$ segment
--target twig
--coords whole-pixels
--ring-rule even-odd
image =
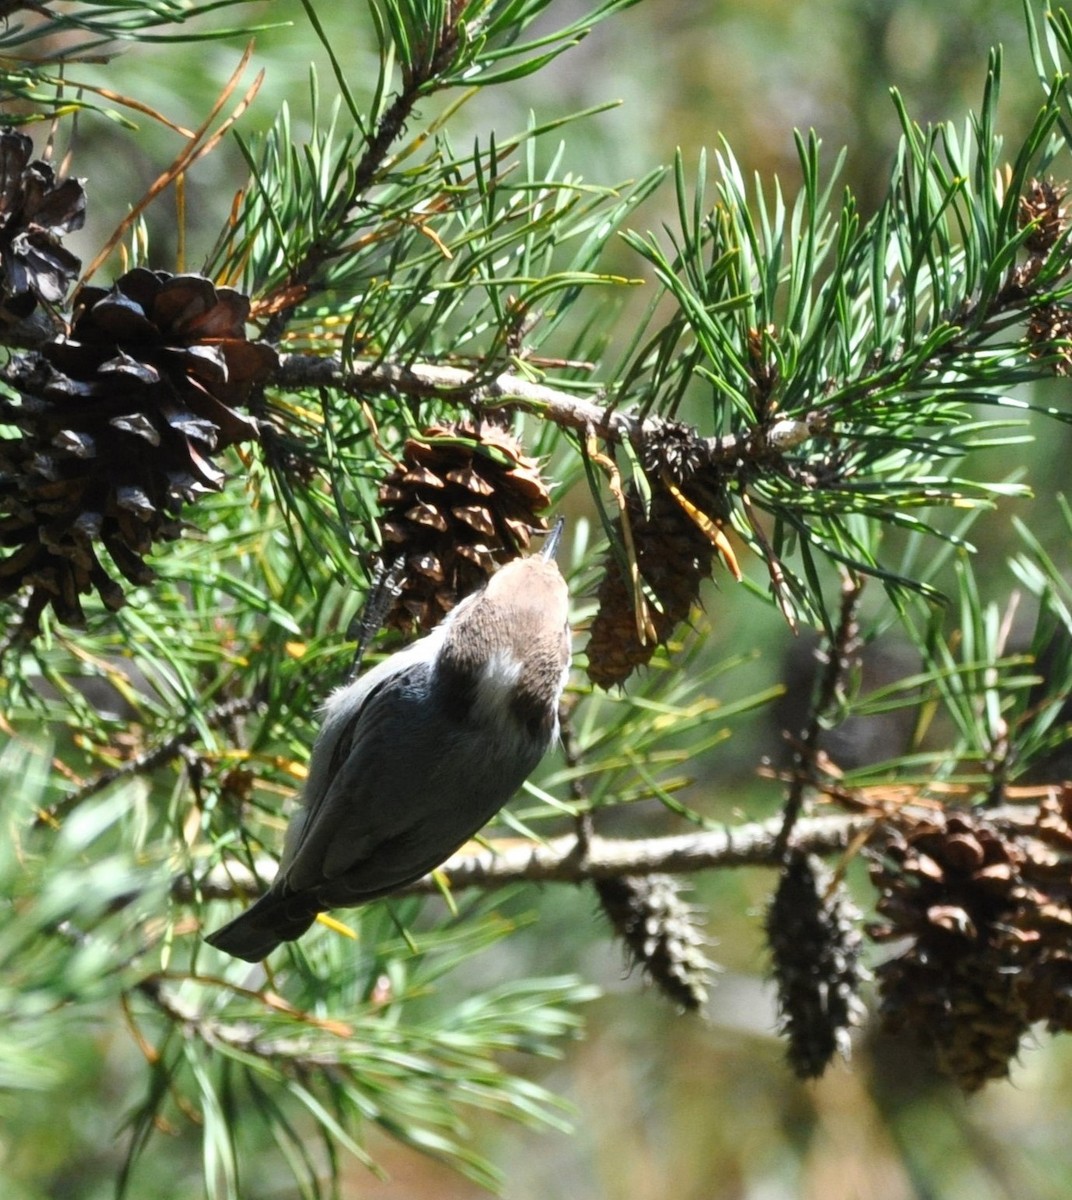
[[[789,629],[796,635],[798,628],[798,622],[793,609],[786,582],[785,571],[760,522],[755,513],[753,503],[747,487],[741,487],[740,492],[743,510],[755,540],[759,546],[769,575],[772,594]]]
[[[257,702],[249,697],[241,697],[222,703],[206,713],[201,724],[191,723],[164,741],[125,762],[102,772],[65,796],[54,804],[38,812],[36,824],[52,824],[66,812],[119,780],[148,773],[182,756],[187,749],[197,741],[204,726],[217,727],[234,717],[252,710]]]
[[[292,269],[286,281],[279,289],[280,294],[294,297],[276,311],[265,326],[264,337],[270,341],[278,341],[298,305],[304,299],[317,272],[337,251],[335,238],[347,215],[373,185],[386,160],[391,147],[402,133],[418,101],[426,91],[427,86],[449,61],[457,46],[457,31],[448,23],[441,32],[441,40],[429,60],[404,81],[402,89],[383,113],[376,128],[354,166],[350,187],[336,198],[320,224],[324,232],[309,248],[303,258]]]
[[[791,783],[783,810],[782,826],[775,844],[776,855],[779,861],[784,861],[790,848],[790,838],[801,813],[807,788],[815,785],[819,777],[818,759],[823,721],[835,707],[840,686],[853,663],[858,649],[857,613],[865,582],[859,576],[849,575],[843,581],[838,625],[828,646],[825,665],[811,709],[808,725],[795,750]]]
[[[133,988],[188,1036],[193,1035],[208,1046],[222,1046],[280,1064],[285,1064],[293,1071],[317,1070],[342,1065],[344,1058],[341,1052],[347,1041],[341,1036],[342,1026],[335,1034],[334,1039],[340,1047],[340,1053],[333,1053],[326,1048],[325,1039],[312,1036],[281,1038],[264,1037],[260,1027],[249,1021],[225,1022],[209,1015],[183,1000],[157,976],[151,976],[138,982]]]
[[[579,852],[587,857],[588,848],[594,835],[594,824],[592,811],[588,805],[588,794],[583,780],[578,772],[574,773],[569,783],[570,794],[573,800],[582,806],[575,817],[575,828]],[[568,700],[564,700],[560,707],[559,719],[560,735],[564,758],[568,768],[575,772],[581,762],[581,749],[577,742],[572,722],[572,715],[575,704],[576,696]]]

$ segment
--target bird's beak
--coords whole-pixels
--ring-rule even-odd
[[[565,516],[559,516],[548,534],[539,556],[548,561],[555,559],[565,525]]]

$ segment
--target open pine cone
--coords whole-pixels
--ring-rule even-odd
[[[1025,965],[1023,940],[1015,933],[1025,898],[1021,873],[1026,853],[1014,838],[973,811],[933,815],[902,831],[897,831],[872,870],[872,879],[881,892],[877,910],[886,923],[870,930],[878,941],[911,937],[907,950],[877,968],[883,1022],[890,1032],[907,1032],[932,1049],[939,1067],[969,1093],[991,1079],[1005,1077],[1030,1022],[1018,979]]]
[[[257,437],[257,424],[234,409],[273,368],[277,357],[269,346],[246,339],[247,298],[197,275],[171,275],[138,268],[121,277],[111,289],[84,288],[70,337],[49,342],[39,354],[14,361],[6,376],[22,399],[3,405],[3,418],[21,432],[0,442],[0,546],[11,551],[0,562],[0,597],[31,588],[25,623],[32,631],[43,608],[50,603],[60,620],[79,625],[85,617],[78,597],[95,589],[109,608],[123,604],[123,589],[97,553],[103,546],[121,577],[144,585],[154,577],[144,558],[155,542],[179,536],[182,505],[222,486],[224,474],[211,458],[222,448]]]
[[[390,628],[427,630],[435,626],[458,601],[484,583],[496,565],[516,557],[530,545],[532,535],[548,529],[542,514],[551,499],[536,460],[526,455],[520,442],[505,427],[487,420],[435,425],[405,443],[401,463],[382,483],[379,496],[384,511],[380,520],[386,564],[401,563],[403,571],[397,600],[385,619]]]
[[[1072,787],[1066,786],[1054,791],[1041,802],[1035,830],[1020,840],[1028,852],[1022,871],[1024,886],[1014,935],[1022,944],[1021,954],[1030,964],[1018,979],[1019,992],[1026,1005],[1029,1020],[1045,1022],[1050,1032],[1072,1032]]]
[[[1052,1032],[1072,1031],[1072,788],[1054,789],[1041,803],[1033,825],[1006,825],[975,810],[931,814],[910,824],[902,816],[871,875],[880,891],[878,910],[885,921],[869,931],[877,941],[911,939],[906,950],[877,969],[884,1022],[890,1030],[910,1033],[933,1050],[939,1066],[969,1092],[991,1079],[1004,1077],[1030,1025],[1043,1021]]]

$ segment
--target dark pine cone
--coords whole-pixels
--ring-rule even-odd
[[[788,1058],[798,1078],[821,1077],[836,1052],[848,1057],[849,1031],[865,1011],[858,994],[865,974],[861,962],[863,938],[858,927],[859,915],[840,882],[832,887],[830,875],[816,858],[800,853],[793,853],[784,868],[765,920],[782,1028],[788,1043]]]
[[[156,541],[178,537],[182,505],[222,486],[224,476],[211,457],[226,446],[257,437],[257,425],[232,407],[245,401],[253,385],[265,379],[277,361],[272,348],[247,340],[248,298],[199,276],[158,273],[138,268],[121,277],[111,289],[84,288],[70,337],[47,343],[39,355],[15,361],[6,378],[20,393],[20,401],[4,403],[3,418],[21,432],[0,441],[0,545],[10,551],[0,563],[0,597],[31,588],[25,622],[30,631],[48,603],[61,620],[80,625],[84,617],[78,596],[96,589],[109,609],[123,604],[123,589],[97,554],[102,545],[121,576],[138,585],[154,577],[144,558]]]
[[[60,243],[63,236],[82,227],[85,216],[85,195],[81,182],[72,178],[57,181],[52,166],[40,160],[30,161],[34,147],[29,136],[7,130],[0,137],[0,324],[12,325],[29,317],[41,301],[51,305],[63,300],[81,265],[80,260]]]
[[[604,688],[623,682],[636,667],[647,664],[659,644],[666,644],[698,600],[702,581],[711,575],[716,546],[711,535],[725,520],[726,504],[722,481],[711,465],[701,440],[685,426],[668,423],[647,445],[643,466],[650,490],[650,501],[646,508],[639,490],[631,485],[626,493],[626,511],[640,577],[657,603],[646,605],[651,628],[638,630],[634,589],[615,553],[608,552],[598,593],[598,610],[592,624],[587,650],[589,678]],[[617,524],[617,540],[624,545],[620,519]]]

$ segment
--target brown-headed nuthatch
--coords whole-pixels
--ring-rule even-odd
[[[499,811],[531,773],[558,734],[558,707],[569,669],[568,588],[553,558],[562,525],[558,524],[539,555],[507,562],[480,591],[462,600],[433,631],[329,696],[312,754],[302,805],[287,829],[279,872],[269,891],[248,910],[206,938],[212,945],[247,961],[258,962],[281,943],[301,937],[322,910],[361,904],[399,889],[437,867]]]

